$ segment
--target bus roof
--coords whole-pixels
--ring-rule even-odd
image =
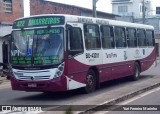
[[[128,22],[120,21],[116,20],[104,19],[91,17],[79,16],[74,15],[62,14],[42,14],[40,15],[35,15],[21,18],[17,19],[16,20],[16,21],[25,19],[29,18],[44,17],[60,16],[64,16],[65,20],[65,22],[81,23],[85,23],[100,24],[105,25],[118,26],[127,27],[142,28],[150,29],[154,29],[154,27],[150,25],[141,24]]]

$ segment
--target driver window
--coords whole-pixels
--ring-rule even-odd
[[[62,43],[60,35],[56,34],[50,34],[48,38],[49,39],[46,39],[44,47],[45,49],[44,55],[47,56],[53,56],[54,54],[57,55],[60,53],[58,52],[62,49],[61,45],[62,46],[61,42]]]
[[[79,51],[83,50],[83,46],[82,37],[81,29],[79,28],[78,28],[73,27],[70,32],[70,50],[74,50]]]

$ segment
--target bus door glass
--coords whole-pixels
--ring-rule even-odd
[[[80,60],[75,58],[79,57],[78,58],[80,57],[82,60],[81,56],[82,58],[84,51],[83,47],[82,32],[81,24],[68,23],[66,27],[67,27],[67,47],[68,57],[67,62],[68,70],[68,74],[72,74],[76,72],[79,72],[84,69],[81,69],[81,67],[78,67],[82,65],[78,63],[76,62]],[[80,73],[78,74],[76,74],[76,76],[81,75]]]
[[[68,23],[67,26],[67,49],[70,57],[80,53],[84,53],[82,52],[84,51],[83,46],[82,33],[81,24],[74,23],[76,24],[72,23]]]

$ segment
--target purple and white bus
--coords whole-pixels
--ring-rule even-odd
[[[10,59],[11,69],[11,84],[13,90],[32,91],[54,92],[59,91],[64,91],[71,90],[83,87],[86,92],[89,93],[93,91],[98,87],[100,83],[110,80],[128,76],[134,80],[138,80],[141,72],[142,72],[148,69],[156,63],[156,54],[154,34],[154,29],[152,26],[140,24],[119,21],[113,20],[78,16],[58,14],[48,14],[46,15],[40,15],[17,19],[13,25],[13,29],[11,41],[11,55]]]

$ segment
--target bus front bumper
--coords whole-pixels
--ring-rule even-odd
[[[25,81],[14,79],[16,78],[12,76],[10,77],[11,81],[11,85],[13,90],[28,91],[37,91],[48,92],[46,91],[55,92],[65,91],[67,90],[67,86],[66,77],[64,76],[62,76],[58,78],[50,80],[44,81]]]

